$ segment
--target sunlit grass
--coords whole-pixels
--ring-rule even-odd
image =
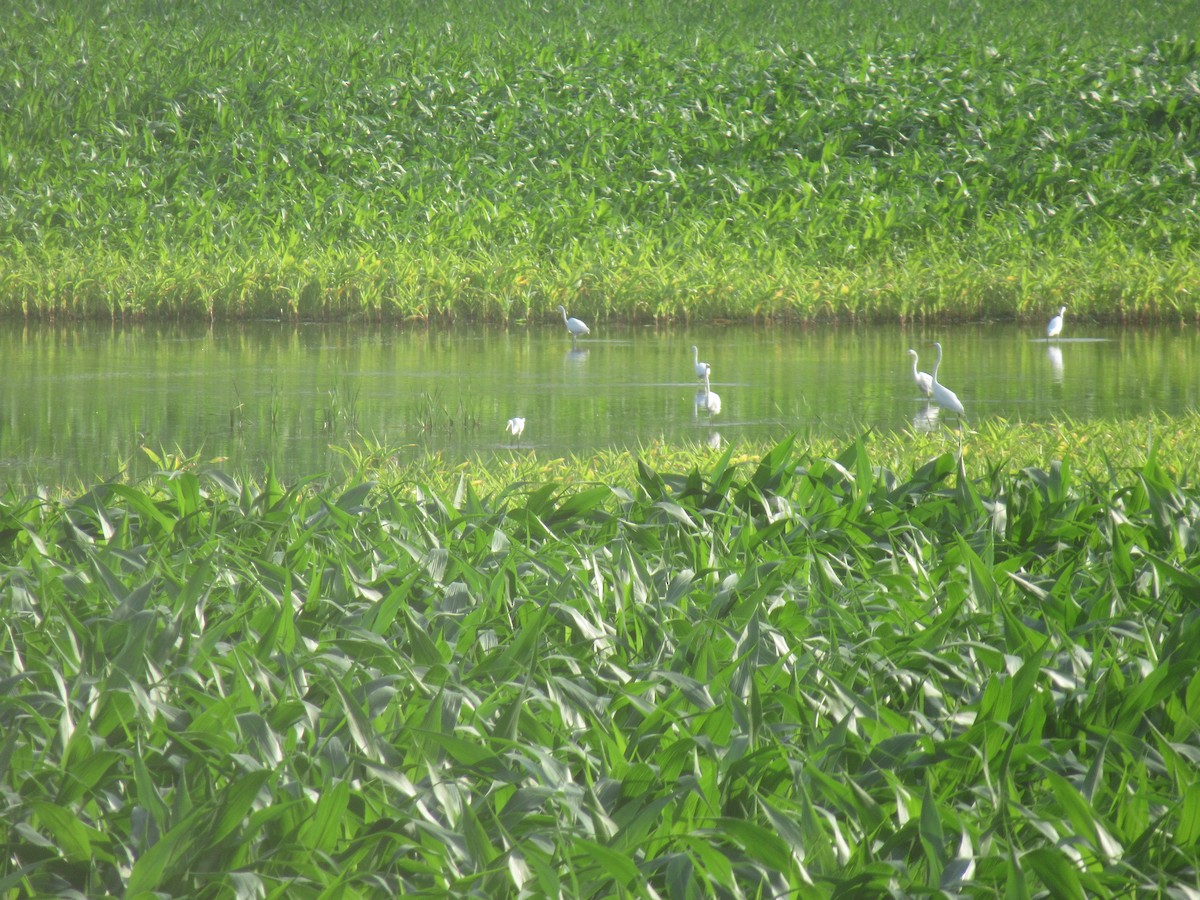
[[[520,4],[484,2],[388,9],[351,0],[328,10],[301,3],[266,12],[240,0],[114,5],[75,0],[50,6],[14,5],[0,29],[0,310],[31,315],[523,320],[550,314],[559,302],[588,317],[904,319],[1034,315],[1067,302],[1076,317],[1194,319],[1198,312],[1196,40],[1175,3],[1051,4],[819,4],[796,16],[764,3],[693,14],[681,3]]]
[[[927,459],[948,452],[961,453],[964,469],[971,478],[982,478],[994,471],[1046,466],[1054,459],[1070,459],[1076,470],[1089,480],[1104,480],[1110,473],[1138,466],[1151,455],[1174,478],[1192,481],[1200,470],[1200,416],[1194,413],[1178,416],[1152,415],[1130,420],[1055,421],[1041,424],[985,418],[961,434],[951,427],[931,432],[873,430],[864,435],[876,464],[903,474]],[[633,487],[640,462],[659,470],[703,469],[729,448],[734,463],[755,462],[775,444],[767,441],[739,441],[716,450],[702,443],[649,442],[633,450],[602,448],[576,456],[543,455],[530,448],[451,459],[435,454],[414,456],[409,446],[392,447],[366,438],[341,448],[348,478],[398,485],[422,484],[440,493],[452,492],[461,481],[483,495],[495,495],[518,483],[605,483]],[[813,456],[833,456],[855,436],[808,429],[795,437],[797,446]]]
[[[1195,421],[1149,420],[1131,425],[1009,427],[958,437],[885,435],[821,445],[789,441],[759,450],[647,447],[640,453],[561,461],[513,451],[506,466],[399,465],[381,446],[347,451],[355,471],[344,480],[289,485],[232,474],[174,455],[150,478],[0,501],[0,773],[0,895],[320,896],[329,895],[748,896],[947,893],[1079,896],[1200,890],[1200,693],[1197,689],[1200,508]]]

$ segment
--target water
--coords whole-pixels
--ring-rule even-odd
[[[137,473],[154,467],[142,448],[225,460],[228,467],[260,472],[268,465],[287,478],[336,470],[343,459],[335,449],[366,438],[415,454],[438,452],[450,462],[470,454],[534,449],[541,455],[584,453],[601,446],[634,448],[656,440],[717,443],[740,438],[780,438],[791,432],[849,434],[868,426],[896,430],[953,424],[944,414],[932,422],[912,381],[908,347],[919,350],[923,371],[932,371],[935,339],[946,348],[939,379],[959,394],[970,421],[996,417],[1025,421],[1130,417],[1152,410],[1177,414],[1197,407],[1198,337],[1194,329],[1116,329],[1071,322],[1063,340],[1048,343],[1037,329],[997,326],[916,330],[891,327],[794,329],[739,327],[671,329],[598,325],[574,349],[561,324],[548,316],[546,324],[507,330],[471,326],[454,331],[267,323],[230,326],[153,326],[120,328],[0,325],[4,372],[0,387],[0,482],[24,485],[111,477],[125,467]],[[712,367],[712,390],[721,397],[718,415],[704,408],[692,364],[692,344]],[[519,446],[503,427],[516,414],[528,420]]]

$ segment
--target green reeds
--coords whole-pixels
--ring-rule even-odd
[[[178,458],[140,484],[106,483],[59,498],[10,496],[0,504],[0,792],[4,799],[0,894],[388,895],[723,896],[952,893],[1080,896],[1196,889],[1200,822],[1196,596],[1200,498],[1194,471],[1174,471],[1155,440],[1131,463],[1103,459],[1100,447],[1036,464],[971,461],[951,447],[916,449],[897,467],[886,438],[878,454],[866,439],[827,453],[784,443],[742,460],[733,447],[698,466],[659,467],[653,448],[608,482],[583,473],[478,488],[462,474],[449,489],[392,477],[324,484],[255,483]]]

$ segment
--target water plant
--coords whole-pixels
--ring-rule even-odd
[[[413,403],[409,418],[419,433],[426,436],[438,433],[452,433],[457,430],[470,430],[477,429],[481,422],[479,414],[470,402],[460,397],[452,401],[446,399],[438,389],[434,391],[422,391]]]
[[[648,452],[620,480],[521,480],[481,492],[461,473],[448,490],[399,478],[285,485],[268,475],[257,483],[183,458],[162,458],[163,471],[138,483],[106,482],[66,496],[8,496],[0,505],[0,803],[0,894],[409,895],[727,896],[952,893],[1074,896],[1200,890],[1200,691],[1196,686],[1199,501],[1194,471],[1171,473],[1152,444],[1135,466],[1101,467],[1099,477],[1060,459],[1029,466],[990,464],[936,451],[896,469],[881,464],[864,438],[827,455],[784,442],[751,459],[731,447],[697,467],[658,467]]]
[[[1175,2],[1143,2],[1134,17],[1120,4],[986,4],[966,14],[959,3],[931,0],[881,10],[875,2],[823,3],[798,17],[758,3],[695,17],[673,2],[555,7],[488,0],[380,15],[377,5],[358,1],[266,11],[242,0],[114,5],[72,2],[8,8],[0,32],[0,310],[23,315],[524,320],[564,305],[593,324],[606,318],[806,318],[1039,317],[1048,303],[1091,317],[1193,319],[1197,314],[1196,40]]]

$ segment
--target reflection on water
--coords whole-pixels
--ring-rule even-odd
[[[337,449],[364,438],[416,453],[436,452],[450,463],[470,455],[531,446],[544,454],[586,453],[597,447],[637,447],[651,440],[694,442],[781,438],[792,432],[850,435],[870,427],[895,430],[936,426],[936,409],[915,413],[911,347],[929,364],[936,340],[946,349],[942,371],[968,408],[967,424],[993,417],[1031,421],[1133,416],[1152,409],[1175,413],[1196,408],[1200,376],[1197,332],[1176,328],[1127,330],[1091,328],[1076,318],[1067,337],[1048,342],[1041,327],[986,326],[948,329],[856,328],[648,328],[592,322],[592,334],[574,346],[560,323],[512,330],[442,332],[377,326],[326,326],[271,323],[224,327],[150,326],[133,328],[0,325],[5,376],[0,382],[0,481],[20,483],[112,477],[124,467],[139,473],[154,465],[142,448],[227,460],[230,467],[273,468],[285,477],[318,474],[342,465]],[[695,345],[701,347],[737,417],[720,412],[720,395],[697,389]],[[505,424],[516,415],[527,420],[528,428],[514,437]]]
[[[915,431],[926,433],[934,431],[938,427],[940,411],[940,408],[931,403],[927,403],[913,416],[912,425]]]
[[[1064,377],[1063,366],[1063,357],[1061,347],[1054,345],[1047,346],[1047,356],[1050,364],[1053,377],[1055,381],[1061,383]]]

